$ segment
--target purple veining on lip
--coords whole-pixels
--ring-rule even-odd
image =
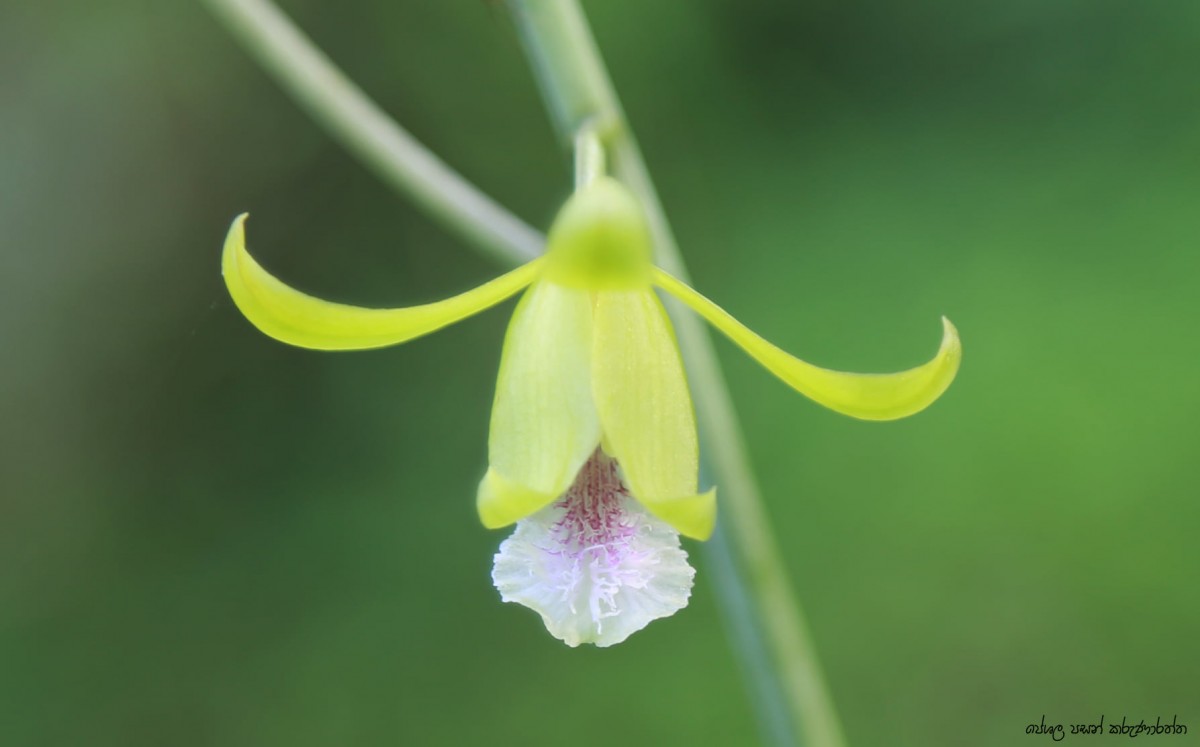
[[[619,550],[623,540],[627,541],[637,530],[623,506],[624,500],[631,497],[620,476],[617,462],[598,449],[582,468],[573,485],[556,505],[564,509],[566,513],[554,524],[553,533],[566,552],[578,552],[601,547],[610,551]]]
[[[563,581],[560,586],[564,601],[576,612],[572,596],[586,577],[591,587],[588,602],[589,612],[601,630],[603,626],[602,620],[620,613],[617,595],[622,587],[644,588],[647,580],[642,561],[648,560],[648,553],[635,551],[629,542],[638,532],[639,524],[624,506],[631,497],[621,478],[617,462],[597,449],[579,473],[575,482],[556,506],[564,511],[562,517],[551,526],[550,538],[558,545],[544,546],[542,551],[560,558],[565,564]]]
[[[694,575],[674,529],[646,512],[624,483],[618,462],[597,449],[579,472],[574,483],[560,499],[519,523],[513,535],[501,544],[494,563],[493,580],[505,601],[516,602],[538,611],[551,632],[572,646],[587,642],[602,646],[613,645],[656,618],[667,616],[686,605]]]

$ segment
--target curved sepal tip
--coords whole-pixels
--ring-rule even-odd
[[[306,348],[324,350],[355,350],[377,348],[401,343],[431,332],[479,312],[506,299],[531,283],[541,270],[539,258],[476,288],[441,301],[406,308],[374,309],[324,301],[291,288],[264,270],[246,250],[244,226],[248,214],[242,214],[233,221],[223,247],[222,270],[225,283],[235,303],[244,316],[262,332],[282,342]]]
[[[654,283],[680,300],[709,322],[785,383],[816,402],[839,413],[860,419],[882,421],[903,418],[921,411],[937,400],[955,378],[961,362],[962,348],[956,327],[943,316],[943,336],[938,353],[927,363],[901,372],[885,374],[865,374],[836,371],[815,366],[792,356],[747,328],[723,309],[678,279],[656,267]]]

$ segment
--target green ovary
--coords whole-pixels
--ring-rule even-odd
[[[644,288],[650,285],[652,242],[647,222],[639,204],[626,188],[611,178],[601,177],[572,196],[558,215],[548,235],[546,278],[559,284],[593,291]]]

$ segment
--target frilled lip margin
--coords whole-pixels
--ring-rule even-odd
[[[680,545],[679,535],[671,526],[649,513],[632,497],[622,479],[618,463],[597,448],[563,498],[517,523],[514,533],[502,543],[494,559],[493,581],[503,601],[521,604],[538,612],[550,633],[573,648],[585,642],[605,647],[620,643],[653,620],[670,616],[687,605],[695,573]]]

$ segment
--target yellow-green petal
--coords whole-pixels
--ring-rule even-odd
[[[477,494],[477,506],[481,522],[486,528],[493,529],[501,528],[532,514],[551,503],[559,496],[555,494],[536,491],[526,486],[507,479],[493,468],[489,468],[479,486]]]
[[[644,498],[639,500],[649,511],[685,536],[700,540],[707,540],[714,532],[716,517],[716,487],[704,493],[695,494],[672,498]]]
[[[694,413],[676,339],[662,304],[651,289],[596,292],[592,372],[595,399],[605,437],[606,447],[619,463],[632,494],[652,512],[687,536],[704,539],[710,535],[715,521],[715,501],[712,492],[697,496],[698,446]]]
[[[842,372],[821,368],[795,358],[750,330],[721,308],[689,286],[657,267],[654,272],[654,283],[672,294],[712,324],[780,379],[816,402],[837,412],[864,420],[893,420],[917,413],[939,398],[954,379],[961,361],[961,343],[954,325],[943,316],[943,337],[939,351],[932,360],[922,365],[902,372],[887,374],[866,374]]]
[[[505,340],[492,415],[489,442],[490,470],[478,488],[477,505],[482,523],[491,528],[507,525],[544,507],[565,492],[600,441],[600,427],[590,385],[592,346],[592,301],[588,292],[545,281],[535,283],[520,301],[510,323]]]
[[[401,343],[426,334],[475,314],[506,299],[531,283],[538,275],[542,260],[538,259],[465,293],[434,303],[398,309],[372,309],[325,301],[297,291],[266,272],[245,249],[244,224],[247,216],[243,214],[234,220],[224,244],[222,266],[224,280],[236,305],[250,322],[267,335],[291,345],[320,350],[355,350],[377,348]]]

